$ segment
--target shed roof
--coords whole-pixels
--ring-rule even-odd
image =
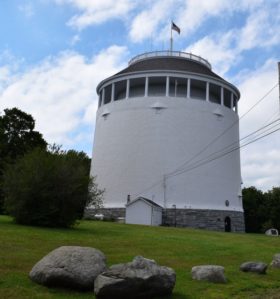
[[[140,200],[146,202],[148,205],[158,207],[162,209],[162,207],[153,201],[144,197],[137,197],[137,198],[133,200],[125,206],[127,207],[131,205]]]

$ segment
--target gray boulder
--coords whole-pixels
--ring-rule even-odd
[[[216,265],[202,265],[200,266],[194,266],[191,271],[192,277],[193,279],[198,280],[202,280],[217,283],[226,283],[226,278],[224,274],[224,267]]]
[[[38,262],[32,269],[29,275],[30,279],[35,282],[50,287],[59,287],[83,290],[90,290],[94,288],[94,280],[100,273],[106,270],[106,265],[105,263],[106,259],[103,253],[96,249],[88,247],[70,246],[62,246],[52,251]]]
[[[97,298],[108,299],[123,299],[127,298],[132,299],[145,298],[151,298],[154,296],[158,296],[170,294],[175,286],[176,276],[175,272],[170,268],[157,265],[155,261],[144,258],[140,256],[136,256],[133,261],[125,264],[118,264],[111,267],[97,277],[94,284],[95,286],[94,290]]]
[[[280,254],[278,253],[279,254],[275,254],[271,263],[271,266],[276,268],[280,268]]]
[[[241,263],[240,269],[241,271],[246,272],[251,272],[261,274],[265,274],[267,269],[267,267],[268,265],[262,262],[258,262],[250,261],[251,262],[246,262],[242,264]]]

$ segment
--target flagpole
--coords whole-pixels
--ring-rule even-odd
[[[170,40],[170,51],[172,55],[173,48],[173,44],[172,29],[172,23],[171,21],[170,31],[171,35]]]

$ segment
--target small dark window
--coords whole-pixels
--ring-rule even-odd
[[[209,86],[209,101],[214,103],[221,104],[221,87],[218,85],[210,83]]]
[[[174,97],[187,97],[187,91],[188,83],[186,78],[174,77],[170,77],[169,82],[169,96]]]
[[[143,97],[145,93],[145,78],[138,78],[134,79],[130,79],[130,86],[129,93],[129,97]]]
[[[224,106],[225,106],[229,108],[231,108],[231,92],[229,90],[224,88]]]
[[[111,84],[105,87],[105,91],[104,104],[110,103],[111,99],[112,86]]]
[[[227,218],[226,216],[224,222],[225,226],[225,232],[231,232],[231,219],[228,215]]]
[[[236,95],[233,94],[233,106],[235,111],[237,111],[237,99]]]
[[[148,92],[148,96],[165,96],[166,94],[166,77],[149,77],[149,83]]]
[[[127,82],[125,79],[124,81],[120,81],[115,83],[115,84],[114,101],[121,100],[126,98],[126,86]]]
[[[191,98],[197,99],[206,100],[206,82],[198,80],[192,79],[191,80],[191,87],[190,94]]]
[[[99,96],[98,107],[100,107],[102,103],[102,90],[100,90]]]

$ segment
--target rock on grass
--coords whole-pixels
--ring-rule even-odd
[[[98,299],[132,299],[141,298],[145,299],[155,297],[153,296],[158,296],[171,294],[175,285],[176,275],[173,269],[166,267],[157,265],[155,261],[144,258],[140,256],[136,256],[133,261],[128,263],[115,265],[111,267],[106,271],[99,275],[95,281],[95,294]]]
[[[96,249],[88,247],[70,246],[63,246],[54,250],[40,260],[32,269],[29,275],[30,279],[35,282],[50,287],[59,287],[82,290],[92,290],[94,287],[94,280],[100,273],[106,270],[106,259],[103,253]]]
[[[226,283],[226,278],[224,274],[224,267],[216,265],[201,265],[199,266],[194,266],[191,271],[192,277],[193,279],[198,280],[202,280],[215,283]]]

